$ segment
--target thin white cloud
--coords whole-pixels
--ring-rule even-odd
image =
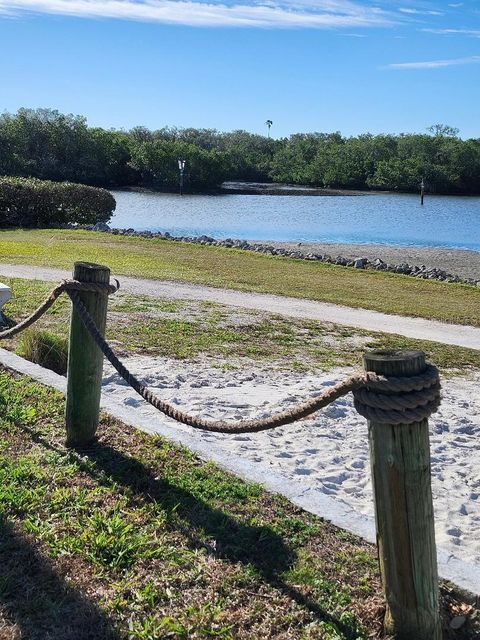
[[[410,62],[389,64],[384,68],[401,70],[416,69],[431,69],[440,68],[459,65],[474,64],[480,63],[480,56],[469,56],[471,57],[452,59],[430,61]]]
[[[241,4],[226,4],[212,0],[207,1],[189,0],[0,0],[0,12],[7,11],[43,13],[90,18],[107,18],[199,26],[225,26],[285,28],[289,27],[332,28],[353,28],[386,26],[392,24],[393,20],[387,12],[375,7],[345,0],[279,0],[262,4],[248,4],[246,0]]]
[[[439,29],[429,28],[425,28],[420,31],[431,33],[445,35],[463,35],[480,38],[480,29],[461,29],[447,28]]]
[[[401,13],[415,15],[424,15],[441,16],[445,15],[445,13],[441,11],[435,10],[424,10],[413,8],[409,8],[403,7],[398,9]]]

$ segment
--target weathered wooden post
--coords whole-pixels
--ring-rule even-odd
[[[94,440],[99,420],[99,415],[103,359],[103,355],[78,316],[76,312],[72,307],[69,346],[66,414],[67,446],[83,446]],[[78,294],[95,323],[101,333],[105,333],[108,301],[108,292],[82,292]],[[74,265],[73,278],[81,282],[107,284],[110,280],[110,271],[108,267],[90,263],[78,262]]]
[[[424,418],[421,422],[394,425],[368,422],[372,477],[374,495],[380,568],[386,600],[385,632],[392,635],[398,640],[441,640],[441,629],[439,607],[439,593],[432,496],[428,420]],[[412,376],[424,372],[426,365],[424,352],[413,350],[371,352],[364,355],[364,370],[391,376]]]

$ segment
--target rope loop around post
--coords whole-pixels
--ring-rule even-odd
[[[440,393],[441,389],[438,368],[428,363],[425,370],[422,374],[409,377],[380,376],[370,373],[366,374],[366,385],[358,389],[353,390],[354,400],[354,405],[358,413],[371,421],[388,424],[410,424],[427,418],[437,410],[440,404]]]
[[[109,295],[116,293],[120,287],[119,279],[113,278],[115,284],[91,283],[81,282],[74,279],[64,279],[57,288],[60,289],[60,293],[64,291],[74,291],[100,293],[106,293]]]

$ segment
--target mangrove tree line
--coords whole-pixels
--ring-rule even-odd
[[[422,176],[432,192],[468,194],[480,193],[480,139],[461,140],[456,129],[442,125],[434,125],[425,134],[373,135],[368,133],[353,137],[345,137],[338,133],[299,133],[283,139],[274,139],[240,130],[226,133],[211,129],[177,128],[167,127],[154,131],[139,126],[128,131],[90,127],[84,117],[64,114],[48,109],[21,109],[15,114],[5,113],[0,116],[0,175],[31,177],[55,181],[68,181],[103,187],[140,186],[164,190],[176,190],[178,185],[178,158],[186,159],[185,184],[190,191],[215,191],[224,180],[283,182],[335,188],[417,191]]]

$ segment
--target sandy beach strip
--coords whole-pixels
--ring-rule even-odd
[[[355,411],[351,396],[346,396],[310,418],[273,430],[256,434],[226,435],[195,430],[194,437],[214,448],[224,450],[227,455],[241,458],[264,471],[280,471],[288,482],[331,497],[360,513],[373,517],[373,506],[366,421]],[[165,359],[136,356],[128,359],[126,364],[158,395],[189,412],[207,417],[234,420],[266,416],[289,407],[350,374],[352,370],[340,369],[312,374],[264,369],[253,365],[234,371],[222,370],[209,363],[191,363]],[[480,492],[480,450],[477,445],[480,434],[480,374],[443,380],[442,404],[439,411],[429,420],[432,463],[432,479],[438,544],[454,557],[480,566],[480,513],[478,508]],[[151,420],[151,428],[168,425],[192,433],[191,429],[164,417],[146,403],[106,365],[103,391],[111,400]]]
[[[221,435],[192,429],[165,417],[146,403],[125,384],[110,367],[105,366],[101,407],[127,425],[161,435],[196,452],[202,459],[215,461],[222,468],[265,485],[269,490],[283,494],[295,504],[371,541],[375,540],[366,421],[355,412],[350,396],[344,397],[311,418],[268,432],[256,434]],[[443,379],[443,399],[439,412],[429,419],[437,548],[440,574],[473,593],[480,594],[480,517],[478,508],[480,487],[478,438],[480,434],[480,375],[477,371],[469,376]],[[287,407],[348,375],[351,370],[339,369],[309,375],[268,369],[246,364],[236,371],[219,369],[216,361],[182,362],[158,358],[132,357],[125,363],[159,395],[182,408],[211,417],[233,419],[266,415]],[[0,348],[0,364],[28,375],[65,393],[67,379],[27,361],[8,351]]]

